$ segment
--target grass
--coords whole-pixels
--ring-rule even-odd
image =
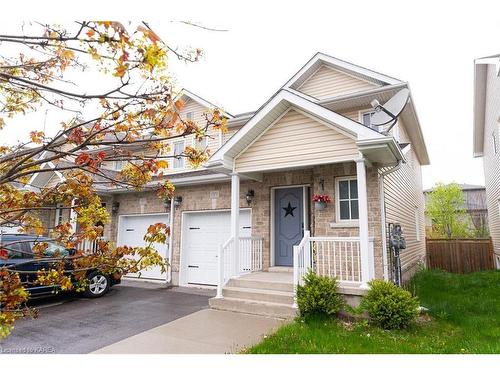
[[[430,309],[428,316],[422,316],[417,323],[406,330],[386,331],[369,325],[365,322],[351,324],[330,318],[318,317],[305,322],[299,318],[295,321],[282,327],[274,334],[266,338],[260,343],[244,352],[249,353],[425,353],[500,353],[500,271],[486,271],[462,275],[423,270],[416,275],[410,284],[410,290],[418,296],[422,305]]]

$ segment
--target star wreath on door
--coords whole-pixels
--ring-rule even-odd
[[[283,207],[281,208],[285,210],[285,216],[283,217],[287,217],[289,215],[294,216],[293,211],[298,207],[292,207],[290,202],[288,202],[288,206],[287,207]]]

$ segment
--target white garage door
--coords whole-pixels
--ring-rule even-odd
[[[169,224],[169,214],[155,214],[153,215],[121,216],[120,215],[118,233],[118,246],[122,246],[125,245],[133,247],[142,247],[146,245],[143,238],[146,233],[149,226],[156,223],[162,223]],[[140,275],[131,273],[126,276],[137,277],[147,279],[165,280],[167,275],[164,273],[162,274],[159,266],[141,271]],[[168,255],[168,244],[156,244],[155,247],[159,254],[166,259]]]
[[[228,240],[230,236],[230,211],[206,211],[208,212],[185,213],[183,219],[183,270],[185,273],[185,282],[193,284],[217,285],[218,265],[217,256],[219,246]],[[251,236],[251,209],[242,209],[240,212],[240,236]]]

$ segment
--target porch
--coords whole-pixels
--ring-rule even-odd
[[[360,298],[366,291],[366,280],[373,278],[374,268],[368,266],[367,276],[363,274],[363,263],[359,237],[311,237],[308,230],[298,245],[293,246],[293,267],[272,266],[264,270],[262,266],[263,239],[258,237],[239,237],[239,250],[238,269],[234,270],[235,261],[234,240],[230,239],[220,247],[218,255],[218,268],[219,274],[216,297],[210,300],[210,307],[217,309],[272,316],[282,318],[288,318],[296,315],[296,285],[302,285],[304,275],[310,270],[320,275],[336,278],[339,283],[339,293],[343,294],[348,304],[355,306],[359,303]],[[369,245],[368,264],[373,265],[373,239],[369,238]]]

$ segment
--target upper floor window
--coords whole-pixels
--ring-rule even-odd
[[[121,171],[124,167],[126,163],[126,160],[115,160],[114,163],[114,170],[119,171]]]
[[[181,156],[184,151],[185,147],[185,143],[184,140],[180,140],[182,141],[175,141],[173,144],[173,155],[174,153],[173,168],[176,169],[180,169],[184,168],[185,164],[185,158]]]
[[[350,221],[359,219],[358,192],[357,184],[357,180],[355,177],[337,178],[336,187],[336,193],[337,219],[341,221]]]
[[[55,226],[61,225],[63,222],[63,209],[64,205],[60,203],[61,204],[57,204],[57,207],[55,211]]]
[[[193,120],[193,112],[187,112],[186,115],[186,119],[189,120]]]
[[[366,126],[375,130],[377,130],[377,127],[373,126],[371,122],[371,119],[375,111],[369,111],[361,113],[361,120],[362,124]]]

